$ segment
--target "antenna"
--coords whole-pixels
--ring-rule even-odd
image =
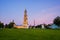
[[[34,21],[34,27],[35,25],[35,19]]]

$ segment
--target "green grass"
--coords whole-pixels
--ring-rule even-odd
[[[0,40],[60,40],[60,30],[56,30],[48,29],[0,29]]]

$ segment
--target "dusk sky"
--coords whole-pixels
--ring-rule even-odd
[[[7,25],[10,21],[14,20],[17,25],[19,25],[23,24],[24,11],[26,8],[27,12],[29,25],[33,25],[34,23],[34,19],[35,21],[35,23],[36,25],[46,23],[44,24],[48,24],[53,23],[53,19],[58,16],[60,16],[60,0],[0,0],[0,21],[4,23],[5,25],[7,22]]]

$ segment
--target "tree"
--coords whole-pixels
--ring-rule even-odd
[[[59,27],[60,25],[60,17],[58,16],[54,19],[53,23]]]
[[[9,29],[10,28],[13,28],[15,23],[14,24],[14,20],[8,24]]]
[[[13,24],[12,22],[8,24],[8,28],[13,28],[14,26],[14,22]]]
[[[41,24],[39,25],[37,25],[36,28],[41,28]]]
[[[46,29],[52,29],[48,26],[51,26],[51,24],[46,25],[45,23],[44,26]]]
[[[8,28],[8,24],[5,24],[5,28]]]
[[[2,24],[0,20],[0,28],[4,28],[4,24],[3,23]]]

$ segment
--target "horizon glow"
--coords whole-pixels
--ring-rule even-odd
[[[34,25],[34,21],[35,19],[35,23],[36,25],[46,23],[44,24],[48,24],[53,23],[53,19],[58,16],[60,16],[60,0],[0,0],[0,21],[4,23],[5,24],[7,24],[13,20],[14,20],[17,25],[22,25],[23,23],[24,11],[26,8],[27,12],[29,25]]]

